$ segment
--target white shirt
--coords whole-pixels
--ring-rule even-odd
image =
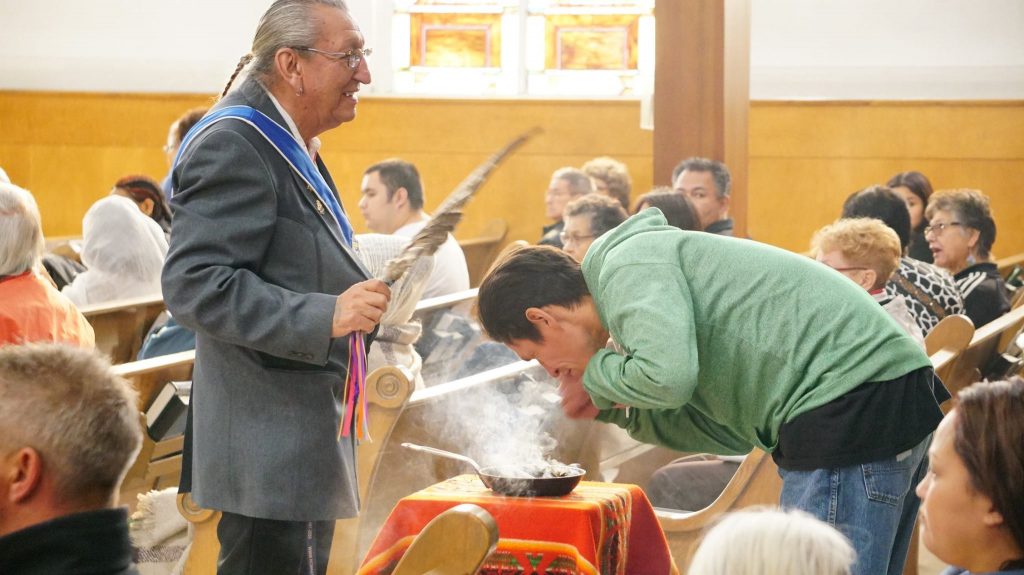
[[[423,294],[423,298],[430,298],[468,290],[470,286],[468,269],[463,251],[453,236],[448,233],[448,238],[438,249],[434,256],[434,267]],[[425,220],[405,225],[394,232],[395,235],[411,238],[423,228],[429,220]]]
[[[876,294],[872,294],[875,300],[882,305],[883,309],[915,340],[922,349],[925,349],[925,343],[923,333],[920,327],[911,315],[905,299],[902,295],[895,295],[890,299],[884,291],[882,293]]]

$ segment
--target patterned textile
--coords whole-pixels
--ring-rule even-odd
[[[497,549],[484,563],[479,573],[485,575],[506,575],[530,573],[541,575],[574,575],[663,574],[678,573],[669,552],[666,540],[647,498],[638,486],[612,483],[582,482],[571,494],[560,497],[513,497],[497,495],[484,486],[475,475],[462,475],[432,486],[402,499],[396,506],[375,539],[358,575],[389,575],[415,537],[427,523],[443,511],[462,503],[474,503],[490,512],[498,524],[500,537]]]
[[[912,316],[920,327],[925,337],[945,315],[965,314],[965,307],[959,291],[948,273],[932,264],[904,257],[895,273],[885,287],[886,296],[903,295]]]

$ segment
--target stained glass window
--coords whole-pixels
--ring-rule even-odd
[[[648,91],[653,82],[654,0],[498,0],[484,1],[458,0],[395,0],[392,26],[396,91],[419,93],[458,93],[466,95],[516,95],[520,94],[601,96],[634,95]]]

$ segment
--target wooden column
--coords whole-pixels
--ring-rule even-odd
[[[656,69],[655,73],[653,174],[655,184],[671,184],[671,171],[681,160],[691,156],[701,156],[726,162],[732,177],[732,198],[730,214],[735,219],[735,235],[745,237],[747,228],[748,136],[750,45],[750,0],[657,0],[656,5]]]

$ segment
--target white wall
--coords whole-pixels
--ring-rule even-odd
[[[1019,99],[1024,97],[1024,0],[752,0],[751,98],[756,99]],[[247,53],[257,21],[269,2],[264,0],[0,0],[0,89],[73,91],[214,93],[220,90],[241,55]],[[391,85],[387,75],[389,0],[349,0],[375,54],[373,58],[374,92]]]

